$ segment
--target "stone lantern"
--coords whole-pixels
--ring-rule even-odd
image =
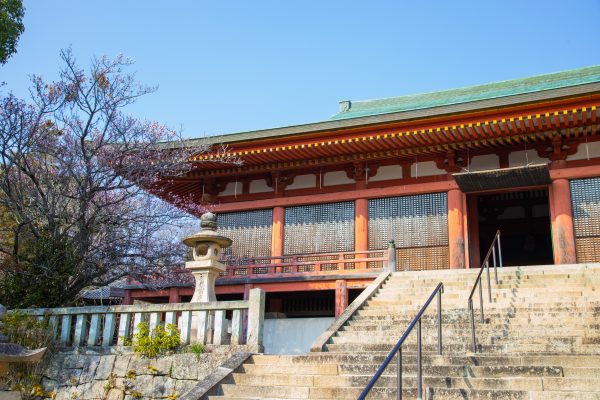
[[[36,363],[41,360],[47,348],[43,348],[34,350],[28,350],[19,345],[15,344],[7,343],[8,339],[1,331],[3,324],[2,320],[4,319],[6,312],[6,308],[0,304],[0,399],[5,400],[19,400],[21,397],[20,393],[16,391],[10,393],[5,386],[5,379],[8,372],[9,363],[19,363],[23,362],[30,363]]]
[[[193,261],[186,262],[185,267],[191,271],[195,279],[195,290],[191,302],[209,302],[216,301],[215,288],[215,283],[216,279],[220,273],[225,271],[225,265],[219,261],[222,249],[231,246],[232,240],[216,233],[217,224],[215,214],[208,212],[201,216],[201,230],[197,233],[184,239],[183,243],[192,249]]]

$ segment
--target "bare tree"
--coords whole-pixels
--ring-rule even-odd
[[[204,207],[170,193],[161,193],[158,180],[185,175],[194,166],[189,162],[192,156],[207,152],[216,153],[221,163],[238,163],[225,148],[208,143],[187,147],[177,132],[154,122],[142,121],[125,114],[123,109],[155,88],[138,85],[133,76],[123,71],[132,63],[122,57],[93,59],[88,74],[78,67],[69,50],[60,53],[64,64],[57,82],[47,83],[37,76],[32,79],[31,98],[29,104],[9,94],[0,100],[0,210],[5,211],[0,226],[0,254],[2,303],[14,306],[51,306],[72,303],[84,287],[105,285],[128,274],[138,277],[177,262],[185,253],[170,230],[179,226],[192,214],[198,214]],[[177,209],[146,192],[144,188],[173,201]]]

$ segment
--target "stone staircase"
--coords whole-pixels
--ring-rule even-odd
[[[406,272],[393,273],[379,291],[359,309],[325,346],[324,351],[298,356],[254,355],[228,378],[214,389],[210,399],[356,399],[438,282],[444,282],[443,307],[443,355],[437,355],[436,307],[434,302],[423,318],[423,370],[425,399],[513,399],[546,400],[571,399],[575,400],[600,399],[600,264],[504,268],[499,271],[499,285],[495,285],[492,274],[492,303],[488,302],[485,283],[484,297],[485,323],[481,324],[476,312],[476,324],[479,352],[473,354],[467,299],[478,270]],[[403,399],[416,399],[416,338],[413,332],[403,347]],[[396,365],[392,361],[368,397],[375,399],[396,398]],[[478,311],[479,299],[476,293],[475,306]]]

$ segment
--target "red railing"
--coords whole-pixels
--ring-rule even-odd
[[[395,252],[387,250],[368,250],[362,251],[292,255],[266,257],[225,259],[221,261],[226,265],[226,271],[220,274],[220,278],[230,278],[243,276],[262,275],[297,274],[325,273],[330,272],[362,272],[388,268],[390,263],[390,254],[393,254],[392,258],[395,266]]]
[[[226,270],[218,275],[220,279],[228,279],[244,277],[254,277],[306,275],[321,275],[347,273],[360,273],[373,272],[384,269],[396,271],[396,247],[391,243],[389,249],[328,253],[304,254],[266,257],[242,258],[225,258],[221,260],[226,266]],[[194,280],[189,270],[181,267],[170,270],[167,274],[146,275],[143,280],[144,284],[153,287],[168,287],[174,285],[193,285]],[[130,278],[128,284],[141,283]]]

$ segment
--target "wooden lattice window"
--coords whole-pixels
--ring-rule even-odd
[[[339,202],[304,206],[286,207],[285,212],[285,221],[284,254],[307,254],[350,251],[354,251],[354,202]]]
[[[586,179],[578,179],[570,181],[574,228],[576,244],[577,260],[580,263],[595,262],[600,262],[600,178],[590,178]]]
[[[422,270],[435,269],[445,269],[449,267],[448,244],[447,193],[433,193],[429,194],[385,198],[369,200],[369,249],[374,250],[386,248],[391,238],[395,241],[397,248],[397,261],[398,269]]]
[[[225,255],[238,258],[269,257],[271,253],[272,227],[272,209],[250,211],[223,213],[217,215],[218,230],[219,233],[232,239],[233,243],[232,246],[224,250]]]

